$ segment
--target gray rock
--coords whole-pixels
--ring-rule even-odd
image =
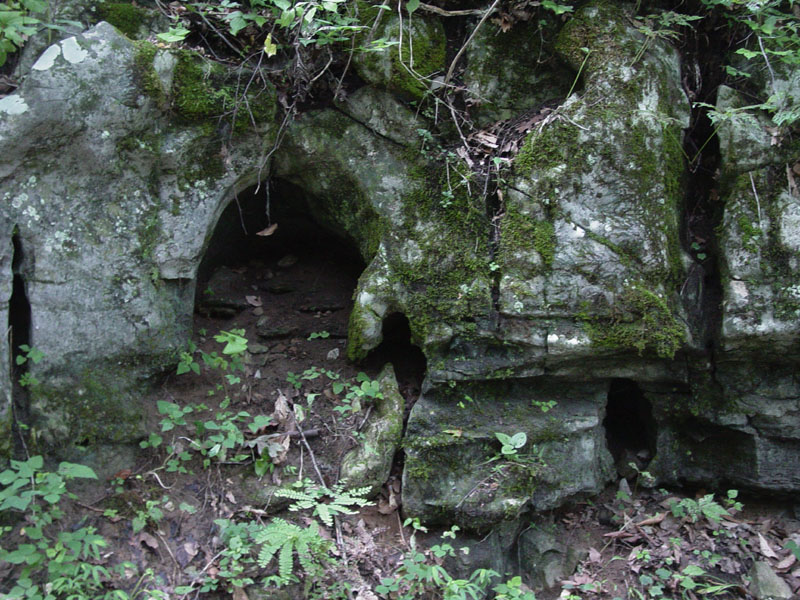
[[[17,149],[0,159],[0,176],[4,178],[4,208],[0,216],[0,234],[9,240],[15,230],[24,256],[19,268],[31,310],[30,344],[45,353],[45,359],[30,371],[42,384],[31,391],[32,426],[44,446],[60,445],[71,440],[125,442],[141,436],[141,388],[148,378],[170,364],[189,336],[194,294],[194,279],[207,235],[236,187],[255,173],[258,146],[254,132],[223,162],[219,155],[221,141],[201,122],[204,117],[187,99],[186,85],[191,74],[203,69],[191,53],[181,53],[174,61],[160,61],[163,77],[157,75],[152,65],[171,53],[141,42],[137,47],[104,22],[88,31],[53,44],[40,56],[16,93],[6,97],[0,109],[0,139]],[[196,124],[170,129],[164,107],[174,103],[185,114],[194,109]],[[183,84],[162,69],[182,70]],[[10,270],[4,270],[0,290],[8,287]],[[8,374],[4,372],[1,390],[8,390]],[[8,319],[7,304],[1,317]],[[11,260],[6,248],[3,260]],[[173,82],[162,89],[161,81]]]
[[[362,442],[355,448],[345,455],[340,468],[340,478],[347,481],[348,487],[370,487],[370,498],[378,493],[382,485],[388,480],[392,464],[402,438],[403,420],[405,401],[398,389],[392,364],[387,364],[377,377],[383,399],[376,399],[370,418],[362,431],[363,435]]]
[[[756,561],[753,566],[750,573],[751,580],[750,591],[757,600],[790,600],[793,596],[791,590],[786,582],[775,573],[767,562],[761,561]]]
[[[566,544],[563,533],[554,523],[543,522],[539,524],[533,524],[521,533],[518,540],[520,571],[529,577],[534,589],[552,589],[574,572],[578,564],[585,556],[587,552],[586,548]]]

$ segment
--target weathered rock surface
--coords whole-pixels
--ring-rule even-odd
[[[238,75],[193,53],[133,43],[105,22],[43,50],[17,92],[0,99],[0,141],[16,150],[0,157],[4,208],[0,225],[0,318],[20,329],[30,308],[29,342],[47,357],[29,369],[41,384],[30,389],[30,424],[42,446],[135,441],[141,433],[140,388],[174,360],[190,334],[198,271],[221,213],[237,193],[269,177],[292,190],[290,201],[354,246],[368,265],[358,281],[346,352],[358,360],[382,343],[384,319],[401,312],[429,363],[424,391],[409,417],[405,440],[404,511],[423,520],[485,531],[501,523],[511,532],[522,513],[557,507],[571,497],[594,494],[614,477],[613,454],[631,442],[620,431],[640,430],[636,451],[652,460],[646,467],[662,482],[730,482],[754,488],[796,492],[800,487],[800,383],[797,378],[800,242],[800,202],[792,169],[799,149],[771,135],[760,122],[732,122],[720,129],[722,221],[718,230],[719,270],[685,252],[686,171],[681,145],[691,106],[683,90],[678,53],[663,41],[647,42],[616,3],[598,2],[586,5],[561,27],[553,46],[546,71],[528,73],[506,86],[519,66],[491,73],[503,50],[487,29],[468,52],[467,89],[491,101],[474,109],[480,123],[537,107],[557,91],[565,95],[581,71],[575,92],[531,129],[513,165],[491,186],[452,156],[433,139],[434,122],[406,102],[423,98],[430,76],[444,69],[445,31],[434,17],[412,20],[418,79],[404,67],[408,40],[386,56],[357,56],[354,67],[367,83],[331,108],[308,111],[281,132],[282,144],[271,153],[279,127],[274,89],[265,82],[247,92],[251,115],[239,115],[230,126],[219,119],[239,98]],[[0,439],[10,439],[12,374],[0,374]],[[497,434],[524,435],[525,443],[505,454]],[[719,108],[739,106],[735,91],[722,90]],[[399,30],[398,18],[387,14],[378,34]],[[721,304],[701,284],[707,279],[720,290]],[[4,335],[0,353],[9,365],[13,354]]]
[[[398,389],[394,371],[391,365],[387,364],[378,376],[382,398],[376,400],[369,420],[363,430],[363,441],[344,457],[340,469],[340,477],[353,487],[370,487],[370,497],[374,496],[389,477],[393,461],[402,439],[403,417],[405,402]]]

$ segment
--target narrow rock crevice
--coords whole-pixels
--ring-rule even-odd
[[[497,260],[500,249],[501,223],[504,212],[504,206],[502,192],[497,185],[498,172],[494,172],[490,184],[491,189],[486,195],[486,211],[490,224],[489,249],[490,270],[492,281],[491,295],[492,305],[491,321],[494,328],[499,324],[500,306],[500,283],[502,274],[500,266]]]
[[[12,268],[13,280],[8,312],[8,325],[9,353],[11,361],[9,368],[12,386],[12,411],[13,455],[24,459],[25,438],[23,434],[30,415],[28,389],[20,383],[28,376],[30,363],[25,359],[25,354],[19,347],[31,345],[31,308],[27,293],[23,267],[24,252],[19,232],[15,229],[12,239]]]
[[[681,223],[681,240],[683,248],[693,259],[686,278],[679,289],[687,314],[695,345],[705,358],[707,367],[712,372],[720,334],[722,293],[720,266],[720,252],[716,233],[721,222],[724,208],[718,196],[720,157],[719,141],[707,107],[696,103],[715,106],[719,87],[723,82],[724,73],[722,67],[727,50],[719,35],[713,35],[722,17],[715,12],[706,16],[687,36],[683,53],[682,76],[684,88],[692,104],[690,127],[685,135],[684,148],[686,159],[686,188]]]

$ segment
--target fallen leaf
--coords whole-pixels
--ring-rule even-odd
[[[779,558],[767,541],[760,532],[758,533],[759,545],[760,552],[763,556],[775,559]]]
[[[227,491],[225,495],[226,498],[230,503],[235,505],[237,503],[235,497],[231,491]]]
[[[262,301],[259,296],[251,295],[246,295],[245,298],[248,304],[249,304],[255,307],[259,307],[262,306]]]
[[[257,236],[260,236],[264,237],[272,235],[277,229],[278,225],[277,223],[273,223],[273,224],[262,230],[256,233]]]
[[[666,513],[659,513],[654,516],[643,520],[637,523],[638,526],[643,526],[660,524],[666,517]]]
[[[290,267],[296,263],[298,259],[298,257],[294,255],[288,254],[282,258],[278,261],[277,265],[282,268]]]
[[[790,554],[774,566],[776,570],[785,571],[789,569],[797,560],[794,554]]]
[[[157,552],[159,546],[158,542],[155,537],[150,534],[146,532],[142,531],[134,537],[134,540],[138,545],[143,543],[148,547]]]
[[[590,563],[595,563],[599,564],[602,560],[602,556],[601,553],[591,546],[589,549],[589,556],[588,558]]]
[[[116,479],[125,480],[129,478],[132,474],[132,473],[131,469],[123,469],[118,472],[111,477],[111,479]]]
[[[273,412],[271,416],[277,421],[280,427],[285,427],[289,419],[291,412],[287,398],[282,391],[278,391],[278,396],[275,402]]]
[[[183,543],[183,548],[187,555],[192,558],[199,552],[198,543],[193,541]]]

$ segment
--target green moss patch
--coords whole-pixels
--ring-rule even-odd
[[[142,27],[146,23],[148,16],[148,11],[130,3],[110,3],[102,2],[97,5],[97,13],[101,20],[108,22],[129,38],[137,38]]]
[[[634,284],[627,287],[617,299],[613,313],[605,317],[593,316],[582,316],[585,331],[593,343],[601,347],[637,351],[640,355],[647,351],[655,352],[659,357],[672,359],[685,340],[685,330],[675,318],[665,299],[646,288],[644,284]]]

